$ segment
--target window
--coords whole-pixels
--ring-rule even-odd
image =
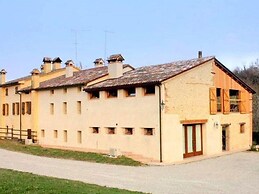
[[[239,105],[240,101],[239,92],[238,90],[229,90],[229,92],[230,100],[229,98],[230,104],[230,112],[239,112]]]
[[[78,92],[81,92],[82,91],[82,87],[80,85],[77,89]]]
[[[108,128],[107,129],[107,133],[110,134],[115,134],[115,128],[111,127],[110,127]]]
[[[112,98],[117,97],[118,93],[117,94],[117,90],[110,90],[108,91],[107,92],[107,96],[108,98]]]
[[[3,116],[8,116],[9,114],[9,104],[5,103],[7,104],[3,104],[2,107],[2,112]]]
[[[67,92],[67,88],[64,88],[63,91],[64,94],[68,93]]]
[[[54,90],[50,90],[50,94],[53,95],[54,94]]]
[[[124,134],[127,135],[133,135],[133,128],[125,128]]]
[[[127,98],[128,97],[132,97],[136,96],[136,92],[135,88],[127,88],[129,89],[125,89],[126,93]]]
[[[64,130],[63,133],[64,142],[67,142],[67,130]]]
[[[22,113],[24,116],[25,112],[25,102],[22,102]]]
[[[54,103],[50,103],[50,114],[53,115],[54,113]]]
[[[12,103],[12,115],[15,115],[15,109],[16,111],[15,107],[16,109],[15,104],[15,103]]]
[[[77,141],[80,145],[82,142],[82,132],[81,131],[77,131]]]
[[[26,102],[26,113],[30,115],[31,113],[31,102]]]
[[[245,133],[245,123],[240,123],[240,133]]]
[[[54,138],[58,138],[58,131],[56,130],[54,130]]]
[[[99,127],[93,127],[92,129],[92,133],[97,134],[99,133]]]
[[[67,102],[63,102],[63,113],[66,114],[67,114]]]
[[[148,135],[152,136],[154,132],[153,129],[154,128],[144,128],[144,135]]]
[[[17,101],[17,103],[15,103],[16,107],[16,114],[19,115],[20,113],[20,105]]]
[[[5,96],[8,96],[8,88],[6,88],[5,91]]]
[[[18,87],[15,87],[15,94],[19,93],[18,92]]]
[[[90,95],[90,99],[98,99],[100,97],[99,92],[100,91],[92,91],[94,92],[90,92],[89,95]]]
[[[77,113],[80,114],[81,114],[81,101],[77,101]]]
[[[221,112],[222,110],[222,102],[221,93],[221,89],[219,88],[216,89],[217,101],[217,112]]]
[[[155,86],[154,85],[152,86],[148,86],[144,88],[145,93],[146,95],[151,94],[155,94]]]
[[[45,136],[45,130],[43,128],[41,131],[41,137],[44,138]]]

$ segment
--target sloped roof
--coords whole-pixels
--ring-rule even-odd
[[[209,57],[199,58],[188,60],[183,60],[164,64],[148,66],[141,67],[131,71],[124,73],[122,77],[117,78],[113,79],[109,79],[87,87],[86,86],[85,91],[97,90],[110,88],[115,87],[135,86],[139,85],[152,84],[160,83],[165,80],[177,75],[183,72],[193,68],[215,58],[215,57],[211,56]]]

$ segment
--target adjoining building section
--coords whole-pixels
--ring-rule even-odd
[[[31,83],[18,90],[22,96],[28,95],[32,97],[31,113],[35,115],[25,129],[29,128],[38,133],[38,143],[45,146],[107,153],[124,154],[130,156],[146,158],[151,161],[170,163],[181,161],[185,158],[200,155],[210,156],[229,151],[247,150],[252,143],[252,98],[253,90],[229,70],[214,57],[202,57],[201,51],[197,59],[178,61],[171,63],[133,68],[132,66],[123,64],[124,58],[119,54],[109,56],[107,67],[101,58],[94,61],[95,67],[84,70],[75,70],[71,60],[66,63],[65,72],[52,78],[39,81],[37,77],[41,74],[36,70],[32,72]],[[11,125],[12,120],[5,116],[1,121],[1,128],[8,121]],[[2,110],[6,110],[6,101],[1,101]],[[0,86],[3,92],[6,84]]]

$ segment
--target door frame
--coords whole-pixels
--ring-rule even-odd
[[[185,153],[183,155],[184,158],[195,156],[202,155],[203,153],[203,135],[202,124],[185,124],[187,125],[183,125],[184,129],[184,136],[185,140],[184,138],[185,148]],[[196,125],[200,125],[201,135],[201,140],[200,138],[201,144],[201,151],[196,151]],[[187,128],[188,126],[192,126],[192,138],[193,148],[193,152],[188,153],[188,135]]]

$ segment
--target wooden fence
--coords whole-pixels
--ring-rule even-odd
[[[7,127],[5,128],[0,128],[0,139],[12,139],[21,140],[30,139],[34,142],[38,141],[37,140],[37,133],[36,131],[32,131],[31,129],[24,130],[23,128],[23,130],[17,129]]]

